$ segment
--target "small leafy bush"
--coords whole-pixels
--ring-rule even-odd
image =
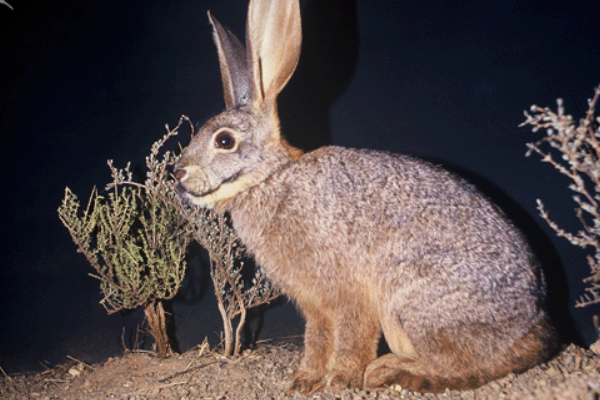
[[[78,248],[95,270],[92,276],[100,280],[100,285],[104,298],[100,301],[109,314],[125,309],[144,307],[146,319],[155,343],[158,356],[165,357],[172,351],[167,333],[163,302],[172,299],[178,291],[184,278],[186,265],[185,256],[191,240],[195,240],[209,252],[210,272],[224,329],[223,345],[225,356],[238,356],[241,348],[241,333],[246,322],[248,309],[268,303],[281,294],[265,277],[261,268],[256,268],[252,278],[246,280],[244,270],[245,249],[226,215],[219,215],[210,210],[192,206],[184,202],[176,192],[169,167],[176,162],[178,156],[168,150],[161,155],[161,150],[167,140],[176,135],[183,122],[187,120],[193,132],[193,127],[187,116],[182,116],[177,126],[171,130],[167,125],[167,134],[152,146],[150,155],[146,158],[147,174],[143,184],[133,181],[129,163],[125,169],[115,168],[109,159],[108,163],[113,180],[101,194],[94,188],[86,208],[81,212],[78,197],[67,188],[61,205],[58,210],[59,217],[68,230]],[[239,320],[235,329],[233,320],[239,316]]]
[[[179,289],[185,273],[186,264],[185,259],[186,251],[192,235],[191,225],[181,215],[173,202],[177,196],[168,180],[167,166],[173,162],[175,156],[167,151],[160,159],[158,153],[164,142],[174,134],[170,132],[152,146],[151,155],[146,159],[148,170],[144,185],[132,183],[129,165],[123,170],[117,169],[108,161],[113,180],[102,196],[94,187],[85,211],[80,212],[80,204],[76,195],[66,188],[64,200],[58,210],[60,220],[66,226],[78,248],[95,270],[92,276],[100,280],[100,287],[104,297],[101,302],[109,314],[125,309],[144,307],[147,324],[155,341],[157,356],[164,357],[172,352],[166,328],[167,323],[162,301],[172,299]]]

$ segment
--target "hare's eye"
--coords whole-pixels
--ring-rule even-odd
[[[228,150],[233,148],[235,144],[235,140],[229,131],[225,131],[218,134],[215,139],[215,146],[218,148],[224,149]]]

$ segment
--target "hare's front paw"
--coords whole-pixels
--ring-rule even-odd
[[[298,392],[302,394],[309,394],[324,390],[325,384],[323,377],[318,375],[309,373],[299,369],[294,372],[294,373],[291,377],[291,383],[286,393],[289,395]]]
[[[362,388],[363,378],[363,373],[357,373],[334,371],[329,377],[327,382],[330,387],[341,390],[349,388]]]

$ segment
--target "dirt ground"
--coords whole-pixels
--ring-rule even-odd
[[[239,399],[273,400],[278,399],[319,399],[338,400],[383,399],[576,399],[588,400],[600,399],[600,357],[593,351],[570,345],[552,360],[519,375],[510,375],[478,389],[461,392],[447,391],[441,394],[416,394],[398,387],[372,392],[358,390],[330,391],[304,396],[298,394],[286,396],[287,379],[299,362],[302,345],[292,340],[282,340],[275,342],[260,343],[255,350],[244,352],[240,358],[228,359],[209,349],[205,344],[179,355],[164,359],[155,358],[148,352],[128,353],[121,357],[111,358],[101,364],[88,365],[82,361],[72,358],[65,364],[35,375],[25,376],[1,376],[0,381],[0,400],[9,399],[21,400],[28,399],[52,400],[113,399],[135,400],[142,399],[175,399],[179,400],[208,399],[216,400]],[[591,348],[599,352],[600,344],[596,343]]]

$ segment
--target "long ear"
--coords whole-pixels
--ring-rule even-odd
[[[214,39],[217,46],[224,95],[225,105],[227,109],[240,105],[246,105],[250,103],[252,90],[251,77],[246,61],[247,58],[245,49],[243,45],[230,30],[226,28],[208,10],[208,16],[213,29]]]
[[[290,79],[297,65],[300,53],[301,43],[301,28],[299,0],[250,0],[246,33],[246,42],[248,54],[248,65],[252,75],[253,93],[253,101],[262,103],[266,100],[274,100],[279,93]]]

